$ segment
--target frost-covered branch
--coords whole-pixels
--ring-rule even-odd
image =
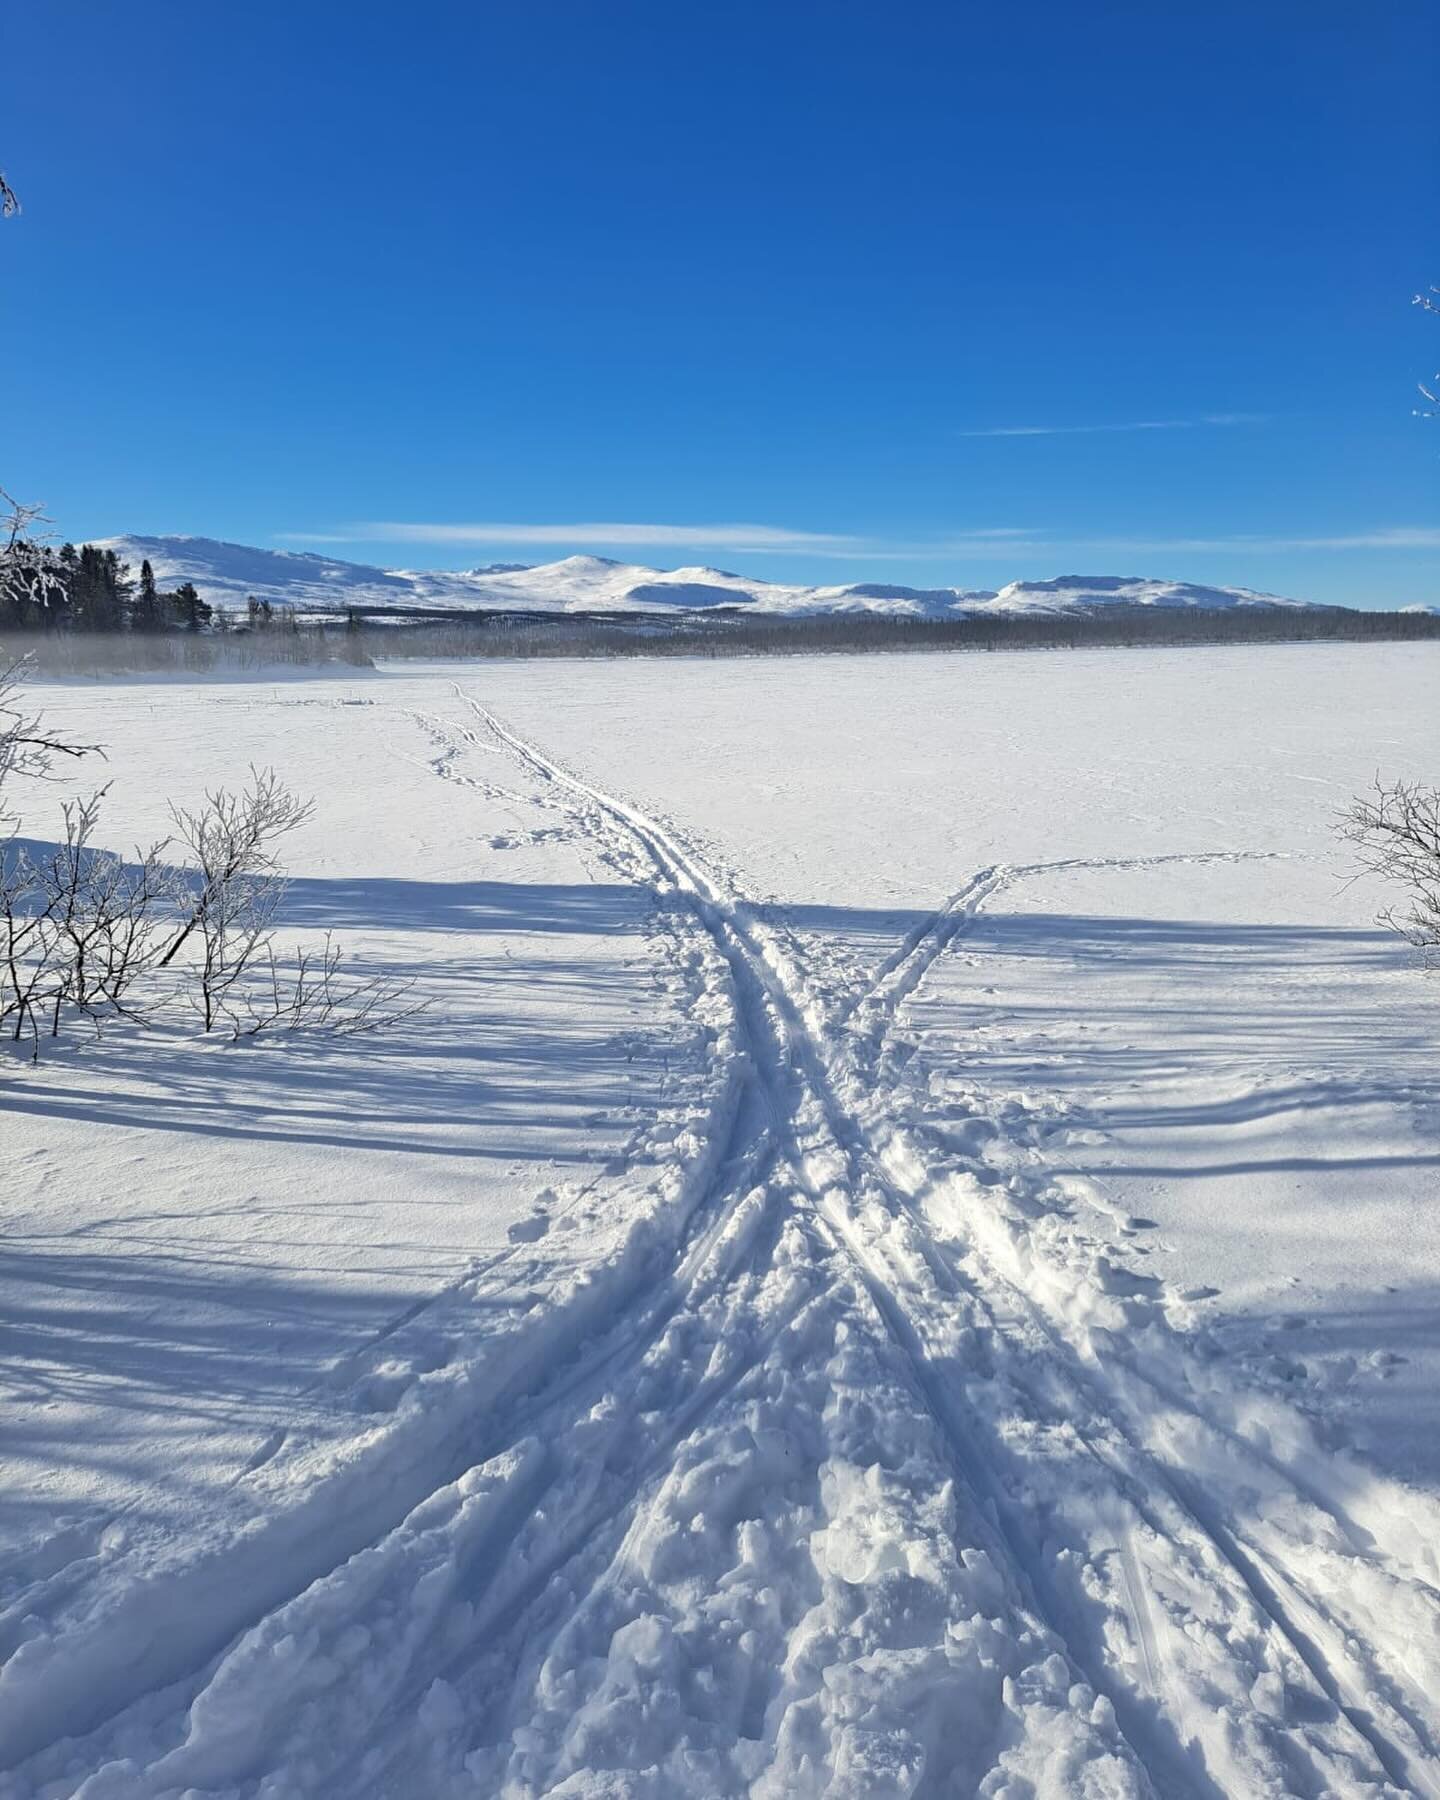
[[[47,606],[60,587],[49,548],[37,528],[45,519],[40,507],[20,503],[0,487],[0,617],[25,618]],[[4,809],[4,786],[11,777],[43,777],[55,755],[79,757],[99,751],[97,745],[76,745],[44,731],[40,719],[22,704],[21,695],[30,660],[23,655],[7,659],[0,652],[0,830],[9,822]]]
[[[238,794],[221,789],[208,792],[203,806],[193,811],[171,807],[179,838],[193,854],[201,878],[187,916],[163,956],[161,966],[167,966],[193,938],[201,945],[206,993],[216,995],[239,979],[260,947],[287,885],[278,865],[278,841],[311,818],[314,806],[286,789],[273,770],[252,767],[250,785]],[[206,1002],[207,1030],[213,1021],[213,1008]]]
[[[24,656],[7,661],[0,654],[0,842],[14,828],[15,816],[6,808],[6,785],[15,778],[42,779],[48,774],[53,757],[60,755],[74,758],[103,753],[98,744],[79,744],[57,737],[45,729],[41,718],[24,704],[23,689],[29,662]]]
[[[249,785],[238,793],[213,789],[195,810],[171,807],[178,837],[194,866],[178,868],[169,856],[172,839],[154,844],[128,860],[93,844],[106,789],[62,806],[63,836],[54,845],[0,844],[0,1029],[38,1055],[42,1037],[57,1038],[67,1020],[99,1025],[118,1016],[138,1021],[165,1014],[176,1004],[192,1006],[207,1033],[224,1027],[235,1040],[298,1030],[345,1038],[389,1029],[425,1009],[411,998],[414,982],[383,976],[346,977],[334,940],[281,957],[272,928],[288,884],[278,861],[279,841],[310,818],[313,806],[286,788],[271,769],[252,769]]]
[[[1386,784],[1377,778],[1371,794],[1356,799],[1340,820],[1341,836],[1356,849],[1362,871],[1379,877],[1400,889],[1403,897],[1378,916],[1422,952],[1428,963],[1440,963],[1440,790],[1401,780]]]
[[[0,619],[29,628],[46,618],[53,609],[62,609],[67,598],[63,568],[43,527],[49,522],[41,507],[20,502],[0,487]]]
[[[105,789],[83,799],[70,800],[62,807],[63,840],[47,848],[11,845],[0,857],[0,1016],[13,1039],[29,1038],[37,1054],[40,1034],[59,1037],[63,1020],[75,1017],[98,1025],[105,1017],[141,1015],[132,991],[156,965],[165,918],[172,915],[173,876],[163,859],[163,843],[138,852],[133,863],[92,843]]]
[[[1417,384],[1420,393],[1427,403],[1426,408],[1416,410],[1421,416],[1434,417],[1440,409],[1440,372],[1431,378],[1430,384],[1423,382]],[[1425,292],[1414,294],[1413,303],[1431,314],[1440,315],[1440,287],[1433,286]]]
[[[338,1037],[386,1029],[421,1009],[407,1001],[413,984],[381,977],[347,981],[340,976],[341,954],[328,935],[320,949],[299,949],[288,967],[275,952],[272,926],[288,885],[277,859],[280,840],[309,820],[314,806],[286,788],[271,769],[251,769],[250,785],[240,793],[213,790],[197,810],[171,809],[179,838],[195,859],[201,880],[186,918],[159,962],[165,968],[189,944],[198,982],[192,998],[207,1033],[223,1023],[237,1040],[275,1031],[316,1030]]]
[[[426,1010],[426,1002],[413,1000],[414,981],[380,976],[346,981],[340,974],[342,955],[328,933],[319,949],[298,949],[292,968],[284,968],[267,942],[259,982],[223,1008],[234,1039],[252,1038],[266,1032],[308,1030],[336,1037],[365,1035],[388,1030]]]

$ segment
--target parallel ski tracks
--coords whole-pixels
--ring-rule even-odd
[[[970,1502],[966,1521],[1093,1691],[1108,1697],[1155,1795],[1225,1800],[1228,1790],[1195,1745],[1196,1672],[1174,1664],[1186,1641],[1150,1592],[1142,1541],[1173,1543],[1183,1564],[1176,1591],[1206,1592],[1248,1632],[1271,1633],[1337,1716],[1317,1734],[1312,1712],[1247,1721],[1257,1756],[1275,1771],[1266,1793],[1325,1792],[1329,1756],[1382,1791],[1440,1795],[1423,1695],[1407,1694],[1394,1668],[1380,1674],[1347,1641],[1346,1625],[1301,1591],[1268,1550],[1205,1508],[1198,1488],[1165,1465],[1139,1436],[1120,1395],[977,1233],[959,1250],[929,1226],[930,1173],[904,1180],[894,1170],[874,1088],[902,1002],[989,900],[1036,868],[996,866],[975,874],[880,964],[862,992],[836,1007],[808,984],[799,943],[707,869],[671,828],[565,767],[457,686],[481,731],[457,731],[427,719],[446,746],[433,766],[443,778],[494,789],[454,766],[464,749],[500,745],[538,782],[601,856],[663,903],[688,908],[728,967],[736,1037],[748,1065],[725,1143],[673,1249],[671,1264],[620,1298],[618,1312],[466,1431],[434,1474],[436,1494],[464,1467],[539,1443],[487,1542],[488,1575],[469,1590],[473,1618],[463,1641],[421,1659],[383,1706],[387,1717],[411,1717],[432,1679],[460,1680],[489,1644],[510,1638],[535,1613],[533,1636],[551,1639],[576,1621],[675,1448],[753,1375],[781,1338],[801,1331],[818,1296],[800,1279],[758,1330],[752,1294],[770,1277],[778,1234],[795,1228],[815,1244],[814,1268],[845,1268],[909,1372],[910,1385]],[[496,1573],[501,1557],[556,1480],[568,1436],[644,1364],[664,1355],[667,1334],[699,1308],[718,1309],[717,1353],[733,1328],[733,1354],[684,1372],[685,1396],[620,1476],[576,1504],[513,1582]],[[1026,1457],[1003,1442],[1005,1406],[1075,1447],[1114,1521],[1113,1614],[1128,1616],[1139,1676],[1118,1671],[1106,1651],[1105,1618],[1039,1549],[1039,1536],[1068,1528],[1063,1496],[1026,1494]],[[476,1726],[481,1742],[504,1729],[507,1699],[498,1693]],[[1131,867],[1163,861],[1232,860],[1220,854],[1044,866]],[[571,1563],[581,1570],[574,1598],[554,1598],[555,1576]],[[969,1343],[981,1368],[958,1370],[957,1355]],[[304,1582],[269,1617],[303,1604]],[[989,1383],[999,1400],[990,1411],[976,1397]],[[1189,1679],[1191,1707],[1172,1708]],[[355,1774],[363,1746],[341,1760]]]
[[[900,1005],[946,948],[996,893],[1042,868],[1119,868],[1238,860],[1232,851],[988,868],[974,876],[879,965],[865,990],[828,1021],[791,962],[792,945],[699,865],[670,832],[635,806],[582,779],[510,728],[470,695],[463,696],[481,721],[532,773],[583,802],[591,829],[640,849],[665,887],[687,896],[732,969],[743,1034],[773,1121],[783,1120],[794,1136],[784,1151],[831,1241],[847,1256],[896,1345],[911,1365],[916,1392],[951,1446],[956,1472],[1000,1528],[1020,1590],[1031,1596],[1094,1688],[1111,1695],[1159,1794],[1219,1792],[1163,1718],[1167,1681],[1133,1540],[1121,1525],[1121,1562],[1145,1678],[1155,1706],[1138,1704],[1064,1630],[1070,1608],[1046,1581],[1036,1588],[1036,1560],[1021,1543],[1029,1527],[986,1459],[982,1425],[937,1376],[925,1348],[925,1329],[911,1317],[901,1291],[854,1223],[853,1207],[870,1197],[908,1222],[920,1253],[949,1299],[959,1299],[963,1279],[916,1212],[915,1201],[884,1169],[862,1119],[836,1096],[833,1071],[852,1059],[856,1033],[879,1049]],[[1348,1658],[1335,1669],[1299,1621],[1313,1610],[1255,1543],[1239,1540],[1200,1506],[1194,1489],[1155,1461],[1055,1326],[1005,1272],[985,1259],[986,1275],[1051,1352],[1063,1395],[1060,1412],[1099,1422],[1101,1441],[1086,1440],[1086,1451],[1110,1475],[1122,1507],[1163,1535],[1187,1535],[1289,1646],[1377,1764],[1375,1774],[1403,1791],[1440,1795],[1427,1728],[1400,1693],[1391,1702],[1367,1689]],[[796,1115],[811,1098],[819,1104],[824,1130],[844,1158],[843,1180],[817,1181],[809,1175],[804,1126],[795,1132]],[[1024,1384],[1035,1417],[1056,1416],[1055,1394]],[[1393,1742],[1375,1712],[1400,1725],[1406,1742]]]

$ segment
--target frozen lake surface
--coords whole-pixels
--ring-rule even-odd
[[[0,1794],[63,1795],[1163,1796],[1440,1793],[1440,983],[1372,919],[1387,895],[1355,881],[1333,819],[1376,775],[1440,781],[1440,645],[1406,644],[969,655],[469,664],[277,681],[40,686],[51,724],[106,744],[110,847],[164,834],[166,806],[267,763],[318,805],[292,853],[285,939],[334,934],[355,966],[412,976],[431,1007],[384,1038],[243,1047],[129,1027],[0,1073],[4,1160]],[[26,836],[54,833],[55,787],[27,792]]]

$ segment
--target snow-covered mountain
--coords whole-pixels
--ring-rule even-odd
[[[1228,609],[1239,607],[1270,607],[1311,608],[1314,603],[1290,599],[1247,588],[1213,586],[1181,581],[1134,577],[1069,575],[1042,581],[1016,581],[999,590],[987,610],[1018,612],[1044,612],[1082,610],[1113,604],[1169,608]]]
[[[101,541],[134,566],[148,558],[161,585],[192,581],[207,600],[242,609],[248,597],[309,610],[365,606],[436,608],[496,608],[571,612],[736,607],[772,615],[859,611],[923,617],[987,613],[1061,613],[1115,604],[1218,609],[1253,606],[1303,607],[1308,604],[1242,588],[1205,586],[1181,581],[1121,576],[1062,576],[1046,581],[1015,581],[999,589],[917,588],[876,582],[813,586],[769,582],[701,565],[665,570],[583,554],[536,566],[498,564],[462,571],[384,569],[315,554],[238,545],[201,537],[127,535]]]

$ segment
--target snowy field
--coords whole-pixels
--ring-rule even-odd
[[[1440,1796],[1440,988],[1372,918],[1385,896],[1349,875],[1332,819],[1377,773],[1440,781],[1437,644],[729,661],[500,663],[269,682],[71,684],[37,690],[50,724],[108,747],[106,842],[121,849],[164,832],[165,806],[268,762],[318,806],[292,854],[286,937],[335,933],[356,966],[412,975],[431,1007],[386,1038],[241,1047],[129,1030],[0,1073],[3,1142],[0,1793],[6,1796],[882,1796]],[[55,787],[27,793],[26,835],[53,831]]]

